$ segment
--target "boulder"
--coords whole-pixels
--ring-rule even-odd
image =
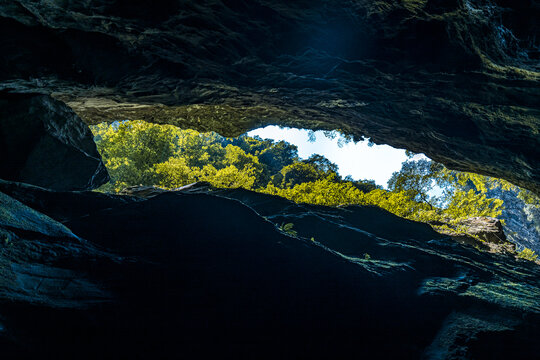
[[[95,145],[91,131],[85,123],[68,107],[63,103],[48,96],[42,95],[20,94],[5,94],[0,94],[0,178],[4,179],[32,184],[56,190],[76,190],[93,189],[108,181],[108,174]]]
[[[505,235],[501,221],[499,219],[488,217],[474,217],[462,220],[456,225],[465,227],[468,234],[479,237],[481,239],[489,243],[501,244],[508,242]]]
[[[431,223],[431,225],[435,225],[438,232],[451,236],[456,241],[460,243],[470,245],[478,249],[495,253],[510,255],[516,255],[516,244],[508,240],[504,232],[502,223],[499,219],[488,217],[473,217],[461,220],[455,223]]]

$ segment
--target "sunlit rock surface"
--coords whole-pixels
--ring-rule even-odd
[[[531,262],[477,251],[434,232],[428,225],[402,219],[375,207],[329,208],[294,204],[286,200],[241,190],[212,190],[195,186],[181,191],[158,194],[148,199],[83,192],[60,193],[29,186],[3,182],[2,191],[47,214],[40,214],[4,194],[0,199],[11,204],[0,216],[0,229],[11,232],[9,244],[0,244],[0,324],[0,344],[5,355],[22,357],[91,358],[102,355],[124,357],[230,356],[255,358],[344,357],[359,353],[368,358],[455,358],[494,359],[515,356],[534,358],[540,350],[537,340],[540,335],[540,268]],[[38,228],[29,233],[10,223],[12,211],[24,211],[30,218],[39,217],[65,235],[47,234]]]
[[[48,96],[31,94],[12,94],[0,93],[0,178],[33,184],[57,190],[76,190],[93,189],[108,181],[109,176],[95,145],[92,134],[87,125],[68,107],[63,103]]]
[[[371,0],[249,1],[215,0],[193,1],[83,1],[8,0],[0,2],[0,88],[15,92],[37,91],[53,95],[69,104],[88,124],[108,120],[141,119],[203,130],[215,130],[228,137],[265,124],[278,124],[315,129],[339,129],[356,136],[368,136],[376,142],[425,153],[431,158],[452,168],[504,178],[539,193],[540,166],[539,105],[539,7],[537,1],[477,0]]]
[[[493,189],[488,191],[487,195],[490,197],[495,197],[504,201],[504,208],[500,217],[505,221],[504,230],[508,240],[518,245],[520,249],[524,247],[531,249],[537,253],[540,253],[540,208],[530,205],[519,199],[515,191],[502,191],[499,189]]]
[[[492,243],[506,243],[507,241],[506,235],[505,235],[501,221],[495,218],[483,217],[473,217],[466,219],[462,220],[456,225],[466,227],[469,234],[479,237],[481,240]]]

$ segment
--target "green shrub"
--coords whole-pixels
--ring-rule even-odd
[[[293,230],[294,224],[292,223],[285,223],[287,224],[282,224],[279,229],[289,235],[293,236],[297,236],[297,231]]]
[[[535,261],[538,259],[538,255],[532,250],[528,248],[524,248],[522,251],[518,252],[517,257],[527,260],[531,261]]]

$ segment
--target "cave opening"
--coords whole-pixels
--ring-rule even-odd
[[[537,198],[530,192],[504,180],[475,174],[451,170],[421,154],[373,143],[368,139],[357,141],[339,131],[322,131],[274,126],[268,126],[250,131],[238,137],[228,138],[213,132],[202,133],[192,129],[182,129],[175,126],[125,120],[91,126],[96,144],[111,177],[110,181],[100,187],[97,191],[130,195],[147,193],[152,188],[161,191],[179,191],[196,183],[205,183],[216,189],[242,189],[285,198],[294,202],[334,207],[374,205],[404,218],[429,224],[432,228],[461,242],[467,242],[494,252],[517,251],[516,255],[536,260],[536,252],[540,252],[540,212]],[[479,234],[475,227],[485,228],[487,223],[493,223],[492,231]]]

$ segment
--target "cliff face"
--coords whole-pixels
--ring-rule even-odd
[[[540,253],[540,208],[527,204],[522,200],[518,198],[517,194],[513,191],[505,191],[500,189],[488,190],[488,196],[498,198],[504,201],[504,208],[500,217],[505,221],[504,229],[508,239],[512,242],[516,244],[521,248],[525,247],[533,250],[537,253]]]
[[[460,358],[491,359],[514,356],[534,358],[538,353],[540,310],[539,266],[502,255],[497,256],[455,243],[423,224],[402,219],[375,207],[328,208],[298,205],[280,198],[239,190],[210,191],[198,188],[165,193],[146,199],[90,193],[54,192],[22,184],[0,183],[2,208],[0,230],[10,238],[0,246],[0,321],[3,329],[0,334],[3,355],[20,357],[93,358],[102,354],[119,357],[240,356],[251,358],[343,357],[360,352],[369,358]],[[14,213],[23,214],[25,221],[12,222]]]
[[[7,94],[0,94],[0,178],[3,179],[28,183],[56,190],[84,190],[96,188],[109,180],[109,176],[94,142],[92,133],[86,124],[68,107],[63,103],[45,95]]]
[[[540,7],[536,0],[352,1],[193,1],[170,0],[153,4],[148,1],[40,1],[17,0],[0,2],[0,88],[15,92],[38,92],[51,94],[66,102],[88,123],[122,119],[142,119],[234,135],[264,124],[277,124],[316,129],[339,129],[356,136],[370,136],[373,141],[424,153],[454,169],[477,172],[504,178],[539,193],[540,166],[538,48]]]

